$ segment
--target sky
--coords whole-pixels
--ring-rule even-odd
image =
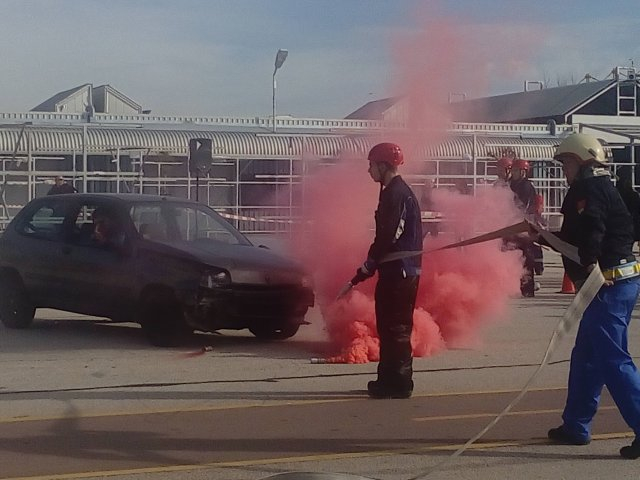
[[[403,93],[398,79],[409,62],[428,62],[422,71],[452,85],[452,93],[474,97],[522,91],[525,81],[540,81],[551,87],[580,81],[586,73],[603,80],[615,66],[640,66],[640,0],[564,0],[438,0],[0,0],[0,66],[0,112],[26,112],[56,93],[84,84],[109,84],[157,115],[271,116],[274,62],[277,49],[288,49],[289,56],[277,73],[277,114],[311,118],[342,118],[367,102]],[[411,58],[423,51],[429,51],[429,59]],[[434,61],[434,56],[449,57],[447,62]],[[429,42],[407,47],[407,42]]]

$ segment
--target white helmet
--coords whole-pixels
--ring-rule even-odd
[[[578,157],[582,163],[588,163],[594,161],[600,164],[606,164],[609,160],[607,153],[601,143],[595,136],[581,133],[573,133],[564,139],[558,146],[554,155],[554,159],[561,161],[562,154],[572,154]]]

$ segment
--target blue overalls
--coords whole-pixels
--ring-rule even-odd
[[[561,233],[563,239],[577,246],[582,266],[563,257],[565,271],[576,284],[587,278],[586,265],[598,263],[606,279],[615,282],[610,286],[603,286],[586,309],[580,323],[571,357],[567,400],[562,417],[564,421],[563,428],[574,440],[590,440],[592,421],[598,406],[602,387],[606,385],[625,421],[640,439],[640,375],[628,351],[628,330],[630,319],[640,291],[640,268],[632,252],[633,238],[631,217],[606,171],[582,169],[578,178],[572,183],[563,203],[562,210],[564,217]]]
[[[590,438],[592,421],[598,407],[602,387],[606,385],[625,421],[638,437],[640,437],[640,375],[628,351],[627,334],[632,312],[640,291],[640,277],[635,277],[616,281],[613,286],[603,286],[587,308],[580,323],[571,357],[567,401],[562,417],[564,421],[564,428],[573,435],[586,440]]]

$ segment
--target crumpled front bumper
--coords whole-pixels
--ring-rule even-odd
[[[219,329],[239,329],[246,328],[256,322],[272,322],[277,325],[300,324],[304,322],[304,317],[309,307],[313,307],[315,298],[312,289],[299,286],[258,286],[232,285],[213,289],[200,288],[194,298],[189,302],[185,312],[188,322],[197,327],[211,331]]]

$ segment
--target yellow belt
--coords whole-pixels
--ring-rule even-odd
[[[619,265],[619,266],[604,270],[602,273],[605,279],[611,281],[615,281],[634,277],[640,275],[640,264],[635,262],[627,265]]]

